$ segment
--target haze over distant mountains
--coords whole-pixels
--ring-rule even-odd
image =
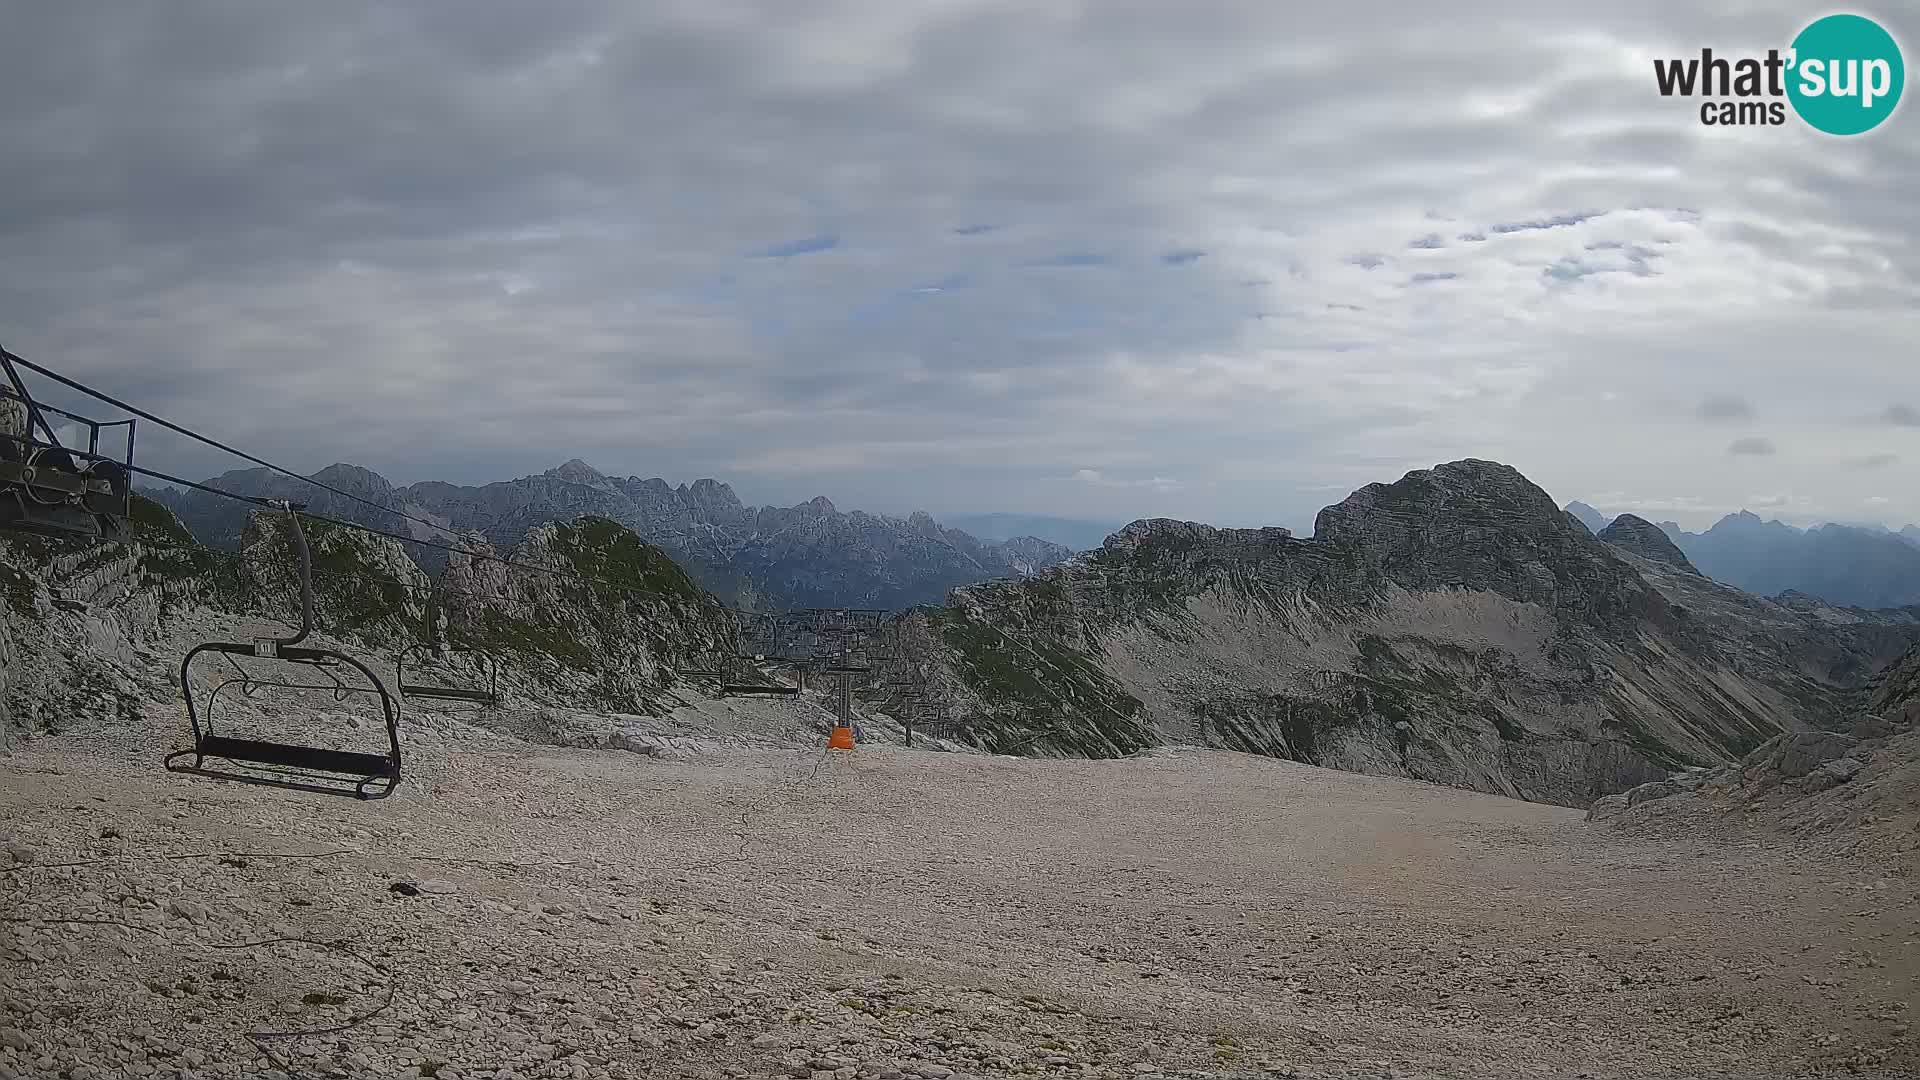
[[[1816,596],[1833,604],[1880,609],[1920,603],[1920,528],[1910,524],[1897,532],[1881,528],[1827,523],[1804,529],[1743,511],[1725,516],[1703,533],[1688,532],[1670,520],[1657,525],[1701,573],[1759,596],[1772,596],[1791,591]],[[1614,519],[1586,503],[1573,500],[1564,508],[1598,535]]]
[[[354,465],[334,464],[312,478],[358,498],[347,498],[262,469],[236,470],[207,481],[208,486],[245,495],[303,501],[316,514],[342,518],[416,538],[446,543],[450,538],[420,521],[480,537],[501,552],[517,544],[535,527],[591,515],[618,521],[669,553],[697,582],[726,601],[750,608],[831,607],[897,608],[941,602],[953,586],[996,578],[1024,576],[1067,559],[1071,547],[1027,534],[987,540],[942,524],[922,511],[904,518],[839,510],[824,496],[790,507],[746,507],[727,484],[706,478],[676,487],[659,478],[611,477],[576,459],[540,474],[473,487],[432,481],[397,488],[377,473]],[[237,549],[246,523],[247,505],[200,492],[165,489],[150,493],[173,508],[196,537],[215,547]],[[410,553],[430,569],[445,564],[445,553],[423,547]]]
[[[1108,537],[1123,528],[1125,521],[1102,522],[1043,515],[1008,513],[947,514],[942,521],[948,527],[965,531],[984,540],[1002,541],[1024,536],[1033,537],[1063,545],[1076,551],[1084,551],[1100,547]]]

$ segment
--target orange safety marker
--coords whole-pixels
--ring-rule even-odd
[[[855,746],[853,731],[850,726],[837,725],[832,728],[828,744],[828,749],[837,750],[853,750]]]

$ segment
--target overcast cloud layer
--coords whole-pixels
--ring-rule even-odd
[[[297,468],[359,462],[400,481],[505,479],[580,456],[611,473],[728,479],[752,502],[828,495],[845,508],[1039,511],[1119,520],[1151,514],[1309,529],[1314,510],[1361,484],[1467,455],[1511,462],[1557,496],[1702,525],[1740,506],[1793,520],[1920,520],[1920,119],[1910,102],[1875,134],[1842,141],[1803,128],[1703,128],[1691,104],[1655,93],[1651,58],[1781,48],[1819,9],[1792,3],[1344,3],[1306,12],[1291,4],[942,0],[824,3],[621,2],[155,5],[74,1],[14,6],[0,41],[0,344]],[[202,476],[234,465],[156,436],[142,449],[152,463]],[[1920,26],[1890,5],[1873,13],[1915,52]]]

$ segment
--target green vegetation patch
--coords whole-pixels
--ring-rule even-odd
[[[943,609],[929,612],[963,682],[1000,718],[1012,722],[1008,729],[986,733],[993,739],[989,749],[1012,750],[1029,743],[1048,742],[1062,749],[1094,756],[1133,752],[1152,744],[1143,717],[1144,705],[1101,670],[1093,658],[1043,638],[1022,637],[1017,645],[996,629],[953,610]]]
[[[577,670],[591,672],[595,667],[592,652],[571,630],[521,619],[489,607],[481,615],[470,642],[462,642],[489,652],[517,654],[524,658],[550,658],[562,665]]]
[[[641,539],[628,528],[610,519],[588,516],[555,527],[552,547],[581,574],[607,581],[621,588],[689,599],[701,599],[707,595],[670,556]]]

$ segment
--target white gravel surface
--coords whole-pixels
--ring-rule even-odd
[[[0,1078],[313,1076],[479,1078],[1064,1076],[1069,1077],[1764,1077],[1920,1074],[1909,1006],[1920,991],[1920,904],[1909,868],[1810,852],[1769,834],[1634,835],[1582,824],[1580,811],[1216,752],[1168,752],[1122,761],[1013,760],[868,745],[850,754],[740,749],[659,758],[602,750],[435,743],[412,747],[413,773],[390,800],[362,803],[178,777],[158,768],[167,735],[132,750],[45,739],[0,760]]]

